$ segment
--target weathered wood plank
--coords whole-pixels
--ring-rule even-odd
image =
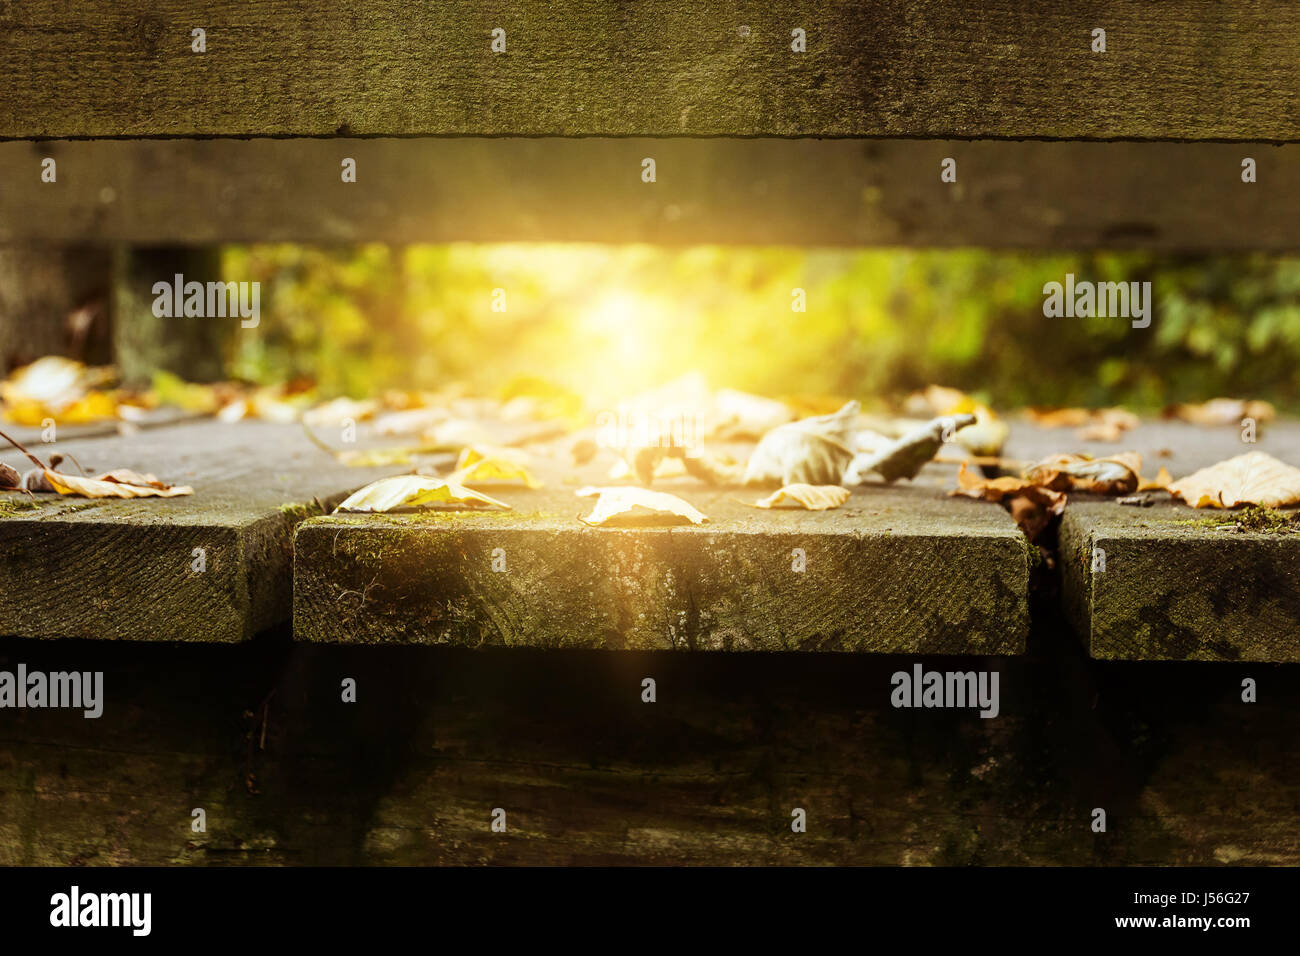
[[[567,241],[837,245],[887,245],[1053,248],[1133,247],[1156,250],[1300,249],[1300,146],[1140,143],[669,139],[389,139],[334,141],[298,140],[0,142],[0,192],[0,241],[91,239],[143,243],[426,241]],[[40,161],[48,155],[58,162],[58,183],[39,184]],[[940,162],[949,156],[957,161],[957,183],[940,182]],[[1244,157],[1256,159],[1258,182],[1240,181]],[[342,159],[357,161],[357,183],[341,182]],[[656,159],[657,182],[641,182],[641,161]]]
[[[935,668],[991,667],[1001,672],[1002,713],[990,721],[965,711],[891,709],[890,673],[911,661],[873,656],[602,654],[267,644],[175,646],[0,641],[0,666],[103,671],[106,704],[98,721],[55,710],[0,710],[0,864],[8,865],[855,864],[894,865],[1293,865],[1300,860],[1300,765],[1292,758],[1300,720],[1300,684],[1290,669],[1093,663],[1072,656],[926,659]],[[1242,704],[1237,693],[1244,675],[1262,680],[1259,704]],[[1060,633],[1038,632],[1038,646],[1071,649]],[[658,702],[641,703],[640,680],[657,679]],[[807,833],[790,832],[792,808],[808,811]],[[340,702],[342,678],[357,680],[357,703]],[[1107,810],[1107,833],[1090,830],[1095,807]],[[489,829],[496,806],[508,813],[505,834]],[[207,831],[191,830],[193,808],[206,810]]]
[[[736,500],[753,490],[713,490],[689,479],[655,484],[692,502],[712,519],[702,527],[630,529],[587,528],[578,521],[594,501],[573,496],[573,486],[534,491],[504,489],[501,496],[517,510],[507,514],[340,515],[311,519],[295,539],[295,637],[308,641],[640,649],[894,652],[988,654],[1019,654],[1028,628],[1028,547],[1006,512],[974,502],[948,500],[935,488],[860,488],[842,509],[831,512],[758,511]]]
[[[488,9],[472,0],[396,6],[376,0],[347,4],[277,0],[31,0],[0,5],[0,72],[9,82],[0,104],[0,137],[471,134],[600,135],[753,135],[1296,139],[1300,134],[1300,10],[1285,0],[1264,0],[1226,5],[1180,0],[1155,4],[1126,0],[1085,4],[1023,3],[1018,0],[879,0],[850,4],[816,0],[798,5],[752,6],[729,0],[617,3],[598,0],[523,3]],[[192,30],[206,29],[206,53],[192,52]],[[806,30],[807,52],[792,52],[792,30]],[[506,30],[506,52],[493,53],[491,30]],[[1106,29],[1107,52],[1092,50],[1094,28]]]
[[[1300,533],[1238,532],[1231,527],[1231,513],[1163,501],[1143,509],[1080,495],[1071,497],[1060,528],[1060,562],[1065,606],[1091,654],[1097,658],[1135,660],[1225,660],[1300,662]],[[1300,425],[1288,422],[1262,427],[1257,444],[1243,444],[1238,427],[1203,428],[1181,425],[1147,424],[1127,434],[1119,447],[1143,452],[1149,477],[1163,464],[1176,477],[1254,449],[1293,464],[1300,460]],[[1011,447],[1027,457],[1041,453],[1053,442],[1051,431],[1017,431]],[[1066,431],[1051,450],[1071,450],[1075,445]],[[1104,570],[1094,570],[1093,549],[1104,552]],[[1104,454],[1105,445],[1086,445],[1094,454]]]
[[[0,634],[32,637],[151,641],[229,642],[242,640],[289,617],[292,529],[298,521],[373,478],[401,469],[353,469],[339,465],[307,441],[299,427],[246,422],[233,425],[204,422],[142,432],[133,436],[64,441],[34,449],[46,457],[53,449],[74,457],[90,473],[120,467],[152,472],[165,480],[194,487],[195,495],[170,499],[98,500],[42,495],[29,499],[18,493],[0,494],[7,507],[0,518]],[[0,459],[22,470],[30,466],[17,454],[0,453]],[[195,571],[196,549],[203,549],[204,571]]]

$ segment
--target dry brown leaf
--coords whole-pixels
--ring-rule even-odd
[[[1081,441],[1102,442],[1111,443],[1120,441],[1125,430],[1116,422],[1102,422],[1076,430],[1076,438]]]
[[[1051,522],[1053,517],[1063,513],[1068,499],[1064,492],[1039,485],[1029,479],[1010,476],[988,479],[970,472],[963,461],[958,476],[958,488],[950,493],[1003,504],[1008,508],[1014,519],[1030,541],[1035,541]]]
[[[1061,428],[1065,427],[1080,428],[1097,425],[1114,426],[1122,431],[1137,427],[1139,420],[1137,416],[1125,409],[1116,407],[1097,409],[1090,409],[1077,407],[1051,408],[1030,407],[1025,410],[1025,415],[1032,423],[1045,428]]]
[[[764,509],[783,508],[799,508],[815,511],[827,510],[837,508],[849,499],[850,493],[848,489],[837,485],[812,485],[799,483],[783,487],[766,498],[754,502],[755,507]]]
[[[590,515],[580,520],[591,526],[634,526],[688,524],[702,524],[708,521],[707,517],[681,498],[667,493],[634,487],[584,487],[575,493],[580,497],[598,497]]]
[[[1218,463],[1168,485],[1168,491],[1194,507],[1231,508],[1247,504],[1276,508],[1300,504],[1300,469],[1288,465],[1262,452],[1254,451]]]
[[[1031,487],[1036,487],[1035,482],[1020,477],[1006,476],[990,479],[968,471],[966,462],[962,462],[957,476],[958,486],[951,494],[983,499],[989,501],[998,502],[1007,496]]]
[[[1141,456],[1138,452],[1128,451],[1104,458],[1092,459],[1081,455],[1065,454],[1051,456],[1030,466],[1023,473],[1032,483],[1062,491],[1078,491],[1109,495],[1127,495],[1136,490],[1140,480]]]
[[[0,489],[6,490],[19,488],[21,482],[21,475],[17,470],[5,464],[0,463]]]
[[[1173,480],[1171,475],[1165,467],[1161,466],[1155,479],[1149,480],[1141,478],[1137,491],[1142,492],[1154,490],[1166,490],[1168,486]]]
[[[343,501],[337,508],[337,512],[383,513],[401,509],[422,508],[456,510],[477,509],[494,507],[510,510],[510,505],[446,479],[420,475],[404,475],[380,479],[362,488]]]
[[[43,473],[52,488],[61,495],[78,496],[97,499],[102,498],[174,497],[194,494],[190,486],[173,487],[162,482],[152,475],[142,475],[126,469],[111,471],[93,478],[65,475],[47,468]]]
[[[1269,402],[1226,398],[1215,398],[1199,404],[1181,404],[1172,406],[1165,411],[1166,416],[1204,426],[1239,425],[1244,418],[1253,418],[1258,424],[1272,420],[1277,413]]]

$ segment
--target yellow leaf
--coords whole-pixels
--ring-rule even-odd
[[[476,459],[469,464],[456,470],[448,477],[449,481],[469,486],[485,484],[512,485],[520,485],[530,488],[540,488],[543,484],[537,479],[520,463],[505,458],[490,457]]]
[[[380,479],[355,492],[339,505],[336,511],[381,513],[399,509],[428,508],[453,509],[469,509],[491,507],[510,509],[510,505],[446,479],[417,475],[406,475]]]
[[[507,446],[476,444],[467,446],[461,450],[456,465],[457,469],[467,468],[479,461],[487,459],[499,459],[525,466],[531,461],[531,456],[524,450]]]
[[[755,507],[768,509],[775,508],[799,508],[816,511],[834,509],[845,503],[850,497],[850,491],[842,486],[832,485],[814,485],[797,483],[783,487],[769,496],[754,503]]]
[[[1162,465],[1155,479],[1151,480],[1141,479],[1137,491],[1142,492],[1154,490],[1166,490],[1173,479],[1167,469]]]
[[[1237,456],[1204,469],[1168,485],[1168,491],[1194,507],[1210,507],[1231,508],[1248,503],[1273,508],[1300,504],[1300,470],[1261,452],[1256,451]]]
[[[177,487],[168,486],[151,475],[141,475],[126,469],[111,471],[94,478],[88,478],[61,474],[50,469],[44,469],[45,478],[58,494],[96,498],[174,497],[193,494],[193,489],[187,486]]]
[[[598,497],[591,513],[582,521],[591,526],[643,526],[647,525],[702,524],[708,521],[707,517],[681,498],[667,493],[634,487],[585,487],[575,493],[580,497]]]

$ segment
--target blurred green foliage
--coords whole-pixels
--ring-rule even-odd
[[[1031,404],[1128,405],[1139,410],[1222,395],[1268,399],[1293,410],[1300,408],[1300,259],[1263,254],[1184,258],[1137,253],[1037,254],[960,250],[824,250],[704,247],[668,250],[644,245],[455,245],[329,249],[283,245],[227,248],[226,278],[262,281],[263,318],[258,329],[241,331],[230,366],[234,375],[262,384],[311,377],[324,395],[364,396],[384,387],[437,387],[453,381],[490,393],[519,376],[536,375],[605,402],[698,368],[714,384],[778,395],[800,393],[886,398],[933,383],[963,388],[1002,408]],[[1155,300],[1151,327],[1136,330],[1123,318],[1044,318],[1043,283],[1063,281],[1066,273],[1096,281],[1151,281]],[[806,312],[791,311],[794,288],[806,292]]]

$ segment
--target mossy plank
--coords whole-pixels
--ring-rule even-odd
[[[836,245],[983,246],[1007,248],[1296,249],[1300,213],[1300,147],[1261,144],[739,139],[383,138],[359,140],[245,140],[0,142],[0,182],[23,182],[48,154],[59,162],[58,187],[0,190],[0,240],[167,242],[558,241]],[[1246,154],[1258,162],[1258,183],[1240,183],[1240,163]],[[939,181],[940,162],[947,156],[958,161],[957,183]],[[658,179],[652,186],[641,181],[641,161],[649,155],[657,161]],[[341,183],[340,160],[356,159],[358,183]],[[175,215],[179,208],[203,211],[201,215]]]
[[[1060,548],[1069,609],[1094,658],[1141,660],[1226,660],[1300,662],[1300,532],[1239,532],[1231,522],[1181,505],[1165,504],[1143,509],[1123,509],[1111,502],[1072,502],[1063,519]]]
[[[1300,661],[1300,533],[1239,531],[1232,520],[1237,510],[1197,509],[1169,500],[1163,492],[1153,492],[1151,507],[1133,507],[1087,495],[1072,495],[1061,523],[1059,552],[1065,609],[1094,657],[1129,660]],[[1212,427],[1175,423],[1146,423],[1122,436],[1118,443],[1078,442],[1070,430],[1016,428],[1007,453],[1028,459],[1064,451],[1087,451],[1099,457],[1125,448],[1141,452],[1148,479],[1163,466],[1176,478],[1255,449],[1291,464],[1300,464],[1300,422],[1282,420],[1260,425],[1254,443],[1244,443],[1238,423]],[[1094,548],[1104,553],[1104,572],[1098,559],[1094,571]]]
[[[664,487],[699,507],[711,520],[706,526],[626,529],[585,527],[578,519],[595,500],[575,498],[572,489],[501,491],[516,511],[502,514],[439,513],[321,517],[304,522],[295,539],[295,632],[309,641],[641,649],[887,652],[1013,654],[1021,652],[1027,630],[1028,547],[1003,509],[945,497],[934,488],[861,487],[839,511],[819,512],[759,511],[736,500],[755,491],[714,490],[688,480]]]
[[[1099,4],[1024,4],[1016,0],[880,0],[850,4],[821,0],[796,5],[743,5],[730,0],[616,3],[600,0],[519,3],[492,11],[471,0],[409,5],[363,0],[348,4],[270,0],[30,0],[0,6],[0,73],[9,81],[0,108],[0,137],[30,139],[53,137],[431,135],[708,135],[1130,138],[1295,140],[1300,134],[1300,11],[1286,0],[1220,5],[1193,0],[1112,0]],[[1094,53],[1094,28],[1107,30],[1107,51]],[[193,51],[192,30],[205,29],[206,52]],[[505,30],[505,52],[492,52],[492,33]],[[806,53],[792,50],[796,28],[806,32]]]
[[[144,431],[132,436],[65,441],[31,446],[43,458],[54,450],[73,457],[90,475],[113,468],[130,468],[195,488],[192,497],[102,500],[46,495],[0,494],[5,507],[0,518],[0,635],[150,641],[239,641],[289,617],[292,529],[306,514],[319,513],[350,491],[380,475],[401,469],[352,469],[339,465],[308,441],[299,427],[250,422],[229,425],[209,421]],[[31,466],[15,453],[2,453],[0,459],[22,470]]]

